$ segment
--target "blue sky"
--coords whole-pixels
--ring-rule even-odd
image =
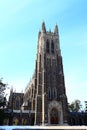
[[[87,0],[47,0],[0,0],[0,77],[4,77],[3,81],[8,83],[10,87],[13,86],[16,91],[21,92],[21,90],[25,91],[24,90],[27,84],[32,77],[34,71],[37,49],[38,32],[41,28],[42,21],[44,20],[46,25],[47,30],[51,29],[52,32],[56,23],[58,24],[60,39],[60,44],[63,60],[65,79],[66,91],[69,103],[75,99],[80,99],[83,103],[87,98],[86,94],[87,92],[87,38]]]

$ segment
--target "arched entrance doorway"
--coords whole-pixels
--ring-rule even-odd
[[[50,113],[50,123],[53,124],[58,124],[58,112],[56,108],[53,108]]]
[[[63,125],[63,115],[62,106],[61,102],[53,101],[49,103],[48,110],[48,125],[52,125],[50,124],[56,125],[54,124],[59,125]]]

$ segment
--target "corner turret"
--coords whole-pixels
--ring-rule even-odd
[[[43,21],[42,26],[42,32],[45,33],[46,33],[45,23]]]
[[[57,34],[58,34],[58,28],[57,23],[55,26],[54,33]]]

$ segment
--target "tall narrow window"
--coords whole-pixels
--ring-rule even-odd
[[[41,54],[40,56],[40,64],[41,62]]]
[[[39,56],[39,71],[41,71],[41,53]]]
[[[19,109],[20,107],[20,98],[18,96],[15,101],[16,101],[16,109]]]
[[[49,53],[49,40],[47,38],[46,47],[46,52]]]
[[[56,88],[53,88],[53,98],[55,98],[56,100],[57,96],[57,92]]]
[[[51,88],[48,88],[48,98],[51,99]]]
[[[54,53],[54,44],[52,39],[51,44],[51,52]]]

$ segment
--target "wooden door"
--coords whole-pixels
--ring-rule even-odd
[[[57,109],[53,108],[50,113],[50,123],[53,124],[58,124],[58,113]]]

